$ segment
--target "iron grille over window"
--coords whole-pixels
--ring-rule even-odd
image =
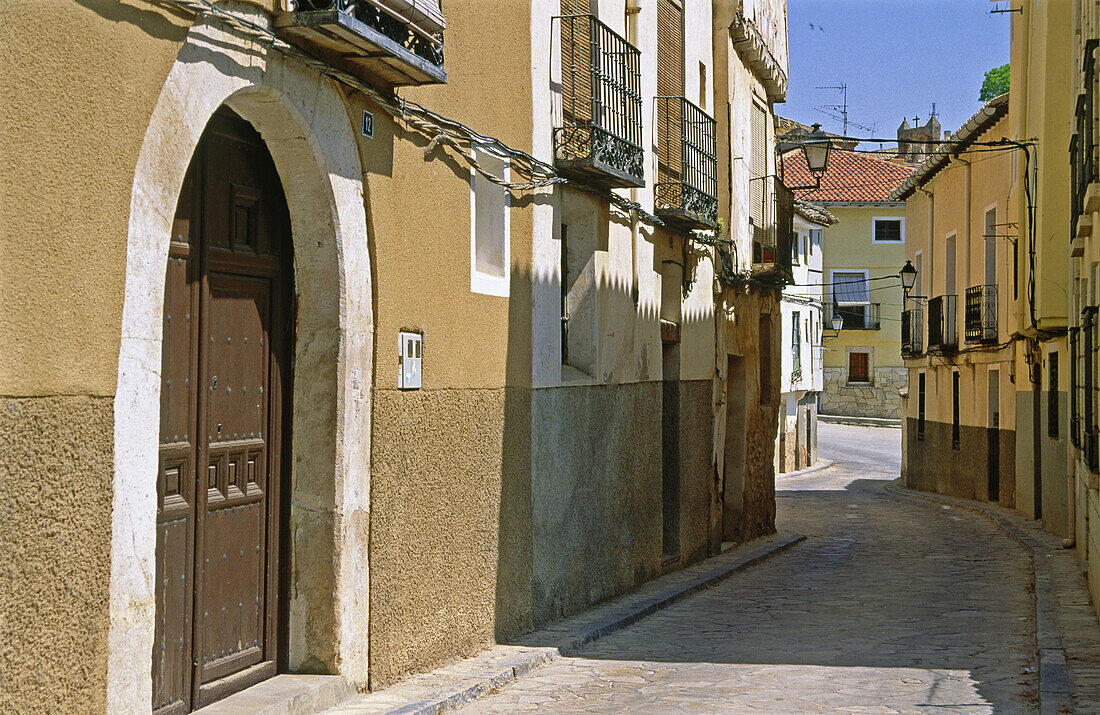
[[[966,342],[985,343],[997,343],[997,285],[981,285],[967,288],[965,295],[964,324]]]
[[[718,217],[717,184],[716,121],[685,97],[655,97],[658,141],[658,174],[655,189],[655,207],[657,215],[666,220],[683,225],[688,228],[715,228]]]
[[[1096,358],[1094,353],[1096,348],[1096,336],[1095,336],[1097,308],[1092,305],[1083,309],[1081,331],[1083,335],[1084,369],[1084,432],[1083,437],[1086,461],[1092,471],[1096,471],[1100,466],[1100,434],[1098,434],[1095,410],[1095,380]]]
[[[928,301],[928,349],[952,349],[957,347],[958,341],[956,322],[956,295],[945,295],[932,298]]]
[[[1100,40],[1090,39],[1085,46],[1083,65],[1083,91],[1078,97],[1075,116],[1076,124],[1076,134],[1072,137],[1070,146],[1071,164],[1071,239],[1076,236],[1077,217],[1085,212],[1085,198],[1089,184],[1097,180],[1097,149],[1094,131],[1097,120],[1096,83],[1096,50]]]
[[[902,312],[901,324],[902,336],[902,344],[901,348],[903,356],[913,356],[920,355],[923,350],[923,315],[920,307],[915,307]]]
[[[562,125],[553,130],[555,164],[562,173],[580,177],[611,187],[644,187],[644,154],[641,144],[640,51],[592,15],[560,16]]]
[[[443,44],[444,19],[437,0],[296,0],[290,4],[294,9],[276,18],[275,27],[289,39],[327,58],[335,58],[334,63],[363,78],[396,86],[445,83]]]
[[[1070,420],[1070,436],[1071,444],[1077,448],[1081,448],[1080,428],[1081,424],[1079,412],[1079,371],[1080,349],[1079,338],[1080,328],[1074,327],[1069,329],[1070,359],[1070,375],[1069,382],[1070,404],[1069,414]]]

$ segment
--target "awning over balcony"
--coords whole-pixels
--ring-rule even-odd
[[[833,276],[835,303],[839,306],[863,306],[869,304],[869,290],[866,278],[862,273],[849,273],[835,272]]]

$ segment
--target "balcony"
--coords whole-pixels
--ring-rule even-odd
[[[998,340],[997,311],[997,285],[979,285],[967,289],[965,295],[964,320],[964,336],[967,343],[995,344]]]
[[[716,121],[684,97],[655,97],[658,142],[658,174],[655,189],[655,213],[665,222],[684,229],[714,229],[718,221],[716,137]]]
[[[901,351],[903,357],[911,357],[920,355],[923,351],[923,315],[921,307],[915,307],[902,312],[901,321]]]
[[[928,350],[937,349],[943,351],[948,351],[956,349],[958,345],[957,322],[957,295],[941,295],[928,300]]]
[[[766,189],[769,185],[772,191],[759,192],[763,196],[761,206],[749,216],[753,243],[752,266],[753,274],[758,277],[771,278],[784,283],[793,282],[791,246],[793,239],[794,194],[776,177],[763,177]]]
[[[1071,194],[1070,231],[1071,241],[1078,237],[1078,218],[1096,209],[1096,206],[1087,206],[1089,186],[1097,181],[1097,149],[1095,129],[1097,123],[1096,80],[1096,50],[1100,40],[1093,39],[1086,42],[1082,70],[1083,90],[1077,99],[1075,115],[1075,132],[1070,144],[1071,178]]]
[[[832,312],[830,318],[838,316],[842,318],[843,324],[842,330],[879,330],[881,326],[880,304],[870,303],[859,305],[851,305],[839,306],[834,303],[832,307]]]
[[[365,81],[392,87],[413,85],[444,84],[447,80],[443,65],[443,32],[445,24],[438,0],[287,0],[288,10],[275,19],[275,28],[284,39]]]
[[[562,126],[554,128],[553,137],[555,167],[563,174],[608,188],[641,187],[645,185],[641,130],[640,51],[592,15],[572,15],[558,18],[560,25]]]

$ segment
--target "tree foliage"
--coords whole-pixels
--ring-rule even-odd
[[[980,91],[979,100],[985,102],[1009,91],[1010,79],[1009,65],[1006,64],[987,71]]]

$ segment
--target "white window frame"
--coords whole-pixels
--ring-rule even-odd
[[[503,252],[504,274],[502,278],[477,271],[476,250],[477,222],[476,183],[478,172],[471,166],[470,176],[470,292],[499,297],[509,297],[510,293],[511,266],[510,255],[510,192],[504,189],[503,222]],[[504,162],[503,177],[505,182],[510,182],[510,158],[490,151],[481,151]],[[475,161],[476,157],[476,150],[470,154]]]
[[[905,245],[905,219],[901,216],[874,216],[872,219],[872,232],[871,234],[872,244],[881,245]],[[880,221],[895,221],[900,222],[900,241],[881,241],[876,239],[877,231],[877,223]]]

